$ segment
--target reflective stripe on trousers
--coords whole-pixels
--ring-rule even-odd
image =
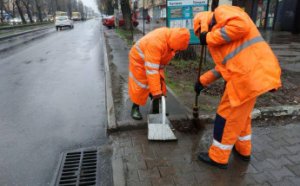
[[[241,137],[238,137],[238,140],[241,141],[247,141],[251,140],[251,135],[252,134]]]
[[[144,89],[148,89],[149,87],[149,86],[140,82],[135,78],[131,72],[129,72],[129,77],[131,77],[138,86]]]
[[[232,150],[233,146],[234,145],[226,145],[221,143],[214,139],[213,140],[213,144],[212,145],[217,147],[223,150]]]

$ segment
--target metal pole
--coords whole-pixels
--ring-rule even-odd
[[[145,35],[145,21],[144,17],[145,13],[144,10],[145,12],[144,5],[144,0],[143,1],[143,12],[142,10],[143,16],[143,35]]]

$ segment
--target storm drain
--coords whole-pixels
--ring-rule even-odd
[[[60,168],[58,178],[56,184],[56,185],[61,186],[86,186],[97,185],[97,167],[98,153],[97,149],[92,149],[87,150],[83,150],[70,152],[64,154]]]

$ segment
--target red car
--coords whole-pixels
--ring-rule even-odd
[[[105,27],[106,25],[109,29],[115,27],[115,17],[113,16],[109,16],[104,18],[103,18],[102,22]],[[119,21],[119,26],[121,27],[125,25],[125,20],[124,22],[123,16],[120,16]],[[136,19],[132,19],[133,26],[136,27],[137,27],[139,23],[138,22]]]

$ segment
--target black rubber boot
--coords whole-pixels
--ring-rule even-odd
[[[241,154],[237,151],[235,147],[233,149],[233,153],[237,156],[242,160],[248,162],[251,160],[251,156],[245,156]]]
[[[131,117],[136,120],[142,120],[143,119],[142,115],[139,110],[139,106],[140,105],[134,104],[133,103],[131,113]]]
[[[159,112],[159,101],[161,100],[157,99],[154,99],[152,105],[152,114],[158,114]]]
[[[210,159],[209,155],[207,155],[209,154],[205,152],[201,152],[198,156],[198,159],[204,162],[204,163],[208,163],[207,164],[215,166],[221,169],[227,169],[228,165],[229,164],[221,164],[214,161]]]

